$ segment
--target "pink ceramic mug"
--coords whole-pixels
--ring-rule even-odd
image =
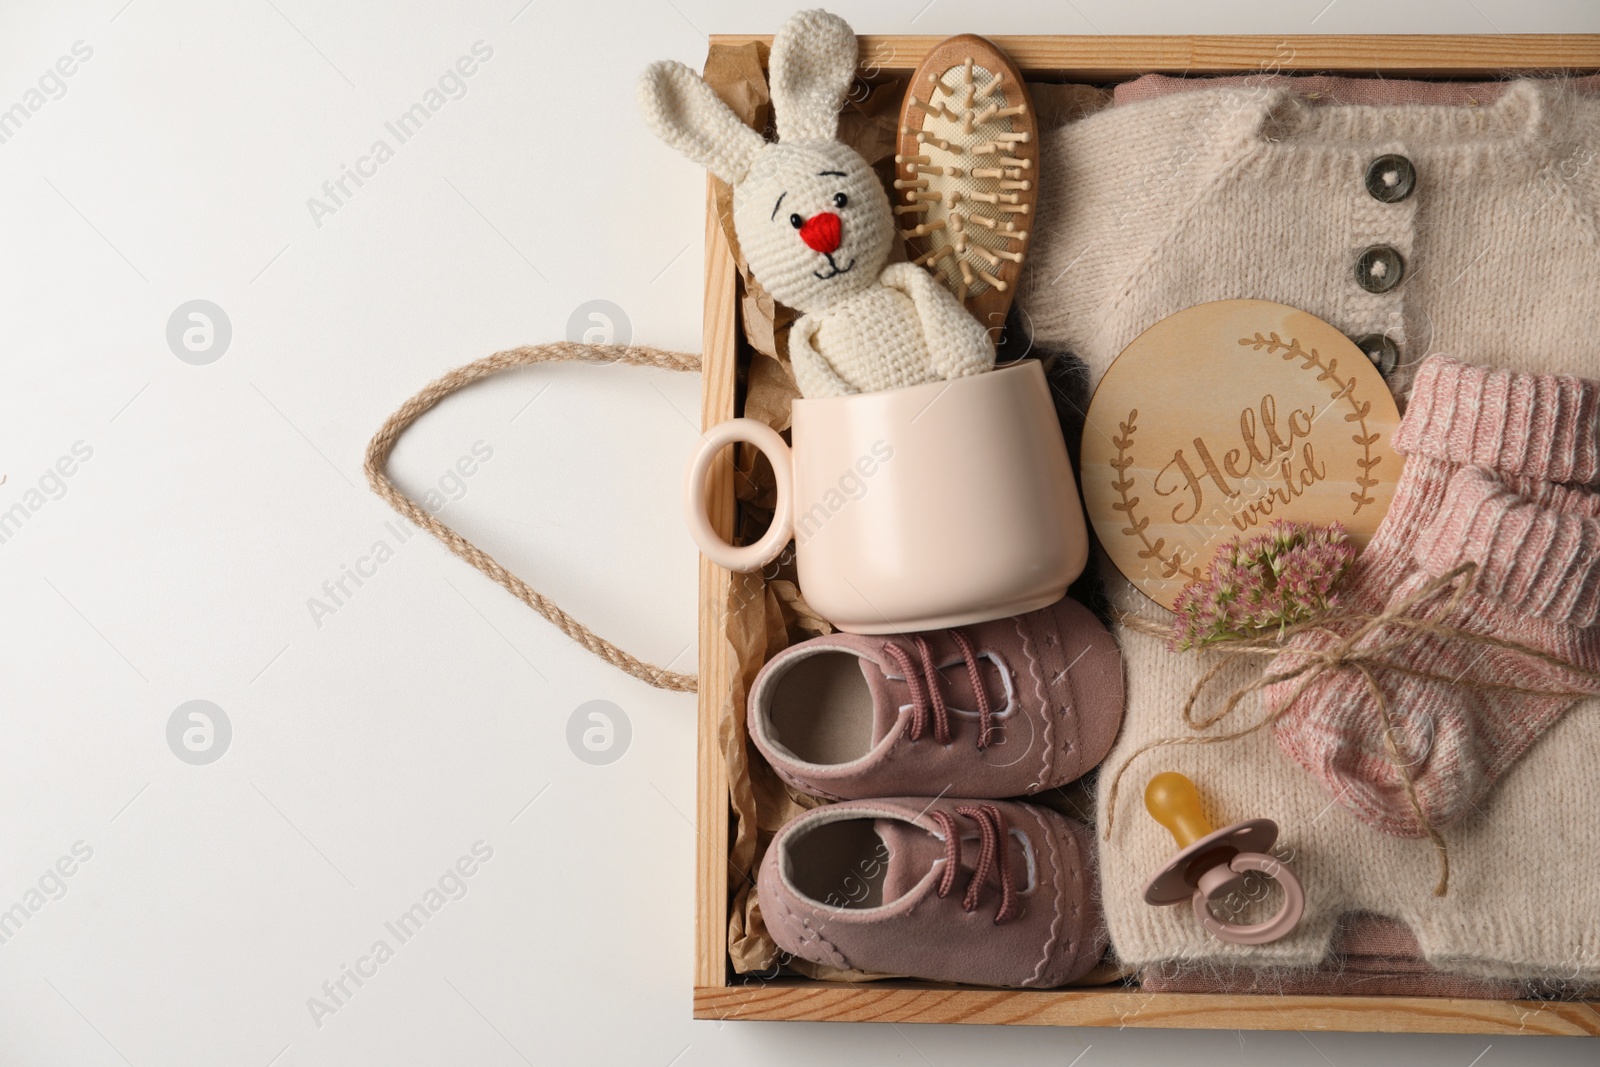
[[[867,634],[909,632],[974,623],[1031,611],[1057,601],[1086,565],[1087,537],[1078,492],[1042,367],[1028,359],[984,374],[880,392],[793,401],[791,447],[765,423],[735,419],[711,428],[689,466],[685,508],[691,532],[706,557],[728,569],[750,571],[771,563],[794,537],[799,584],[810,607],[843,631]],[[705,482],[712,460],[723,446],[742,440],[765,452],[775,471],[777,506],[769,531],[754,545],[734,547],[715,534],[705,510]]]

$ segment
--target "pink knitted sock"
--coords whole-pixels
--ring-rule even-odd
[[[1442,626],[1528,645],[1577,667],[1578,671],[1458,637],[1428,634],[1382,655],[1389,668],[1369,664],[1386,704],[1392,733],[1364,675],[1352,666],[1325,671],[1306,684],[1299,677],[1266,688],[1267,706],[1277,708],[1294,699],[1274,726],[1281,746],[1364,821],[1387,833],[1416,838],[1427,832],[1405,790],[1409,774],[1423,815],[1435,828],[1448,825],[1472,810],[1494,783],[1574,701],[1572,696],[1536,696],[1483,686],[1600,693],[1590,673],[1600,666],[1600,494],[1587,487],[1600,481],[1600,382],[1567,377],[1509,374],[1434,356],[1423,365],[1393,445],[1408,458],[1390,511],[1340,587],[1344,607],[1372,614],[1405,600],[1463,562],[1478,564],[1465,594],[1452,611],[1449,588],[1415,604],[1407,614]],[[1279,674],[1307,662],[1300,650],[1325,650],[1349,634],[1344,630],[1301,633],[1267,670]],[[1399,641],[1408,631],[1391,625],[1367,635],[1356,648],[1368,650]]]

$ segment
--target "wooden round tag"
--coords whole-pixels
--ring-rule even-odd
[[[1294,307],[1258,300],[1228,300],[1202,304],[1165,318],[1136,338],[1111,365],[1094,393],[1082,440],[1082,492],[1090,521],[1115,565],[1137,587],[1168,609],[1187,583],[1204,577],[1216,549],[1236,537],[1256,534],[1274,519],[1344,524],[1357,546],[1367,543],[1389,506],[1402,463],[1388,443],[1400,416],[1385,381],[1361,350],[1333,326]]]

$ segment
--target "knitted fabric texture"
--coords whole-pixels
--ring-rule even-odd
[[[1467,561],[1479,565],[1467,592],[1454,607],[1443,592],[1411,609],[1413,616],[1471,633],[1515,640],[1589,672],[1600,668],[1600,629],[1593,627],[1600,598],[1600,493],[1543,480],[1553,474],[1593,480],[1600,437],[1600,382],[1489,371],[1434,356],[1421,369],[1395,445],[1409,457],[1392,506],[1340,592],[1347,606],[1375,613]],[[1379,670],[1375,678],[1387,707],[1380,708],[1360,671],[1321,673],[1303,692],[1295,679],[1266,688],[1263,699],[1271,709],[1289,705],[1274,727],[1284,748],[1364,822],[1387,833],[1418,838],[1426,833],[1407,797],[1406,778],[1413,780],[1421,812],[1434,827],[1446,827],[1476,811],[1495,782],[1575,701],[1567,696],[1540,697],[1482,688],[1499,685],[1551,691],[1596,690],[1595,682],[1522,655],[1430,635],[1386,654],[1384,660],[1438,677]],[[1344,638],[1346,628],[1301,633],[1266,670],[1287,671],[1302,663],[1301,649],[1326,649]],[[1380,627],[1356,645],[1357,652],[1394,641],[1400,634]],[[1399,754],[1399,767],[1390,755],[1385,733]]]
[[[770,144],[743,124],[701,79],[681,63],[658,63],[647,69],[639,84],[640,111],[661,139],[733,185],[733,222],[740,249],[757,281],[778,301],[802,313],[789,334],[789,356],[801,394],[813,398],[874,391],[980,373],[993,367],[995,355],[991,337],[951,294],[915,268],[887,266],[896,227],[887,195],[873,170],[859,154],[835,139],[839,109],[853,79],[858,43],[846,22],[821,10],[795,14],[774,38],[770,61],[773,108],[780,140]],[[825,227],[804,228],[826,214]]]
[[[1332,939],[1329,957],[1313,968],[1255,968],[1231,966],[1196,968],[1167,964],[1146,968],[1140,975],[1141,992],[1214,993],[1291,996],[1359,995],[1370,996],[1424,996],[1481,999],[1516,999],[1532,992],[1516,982],[1454,974],[1432,967],[1422,957],[1414,935],[1399,922],[1380,916],[1353,912],[1341,920]]]
[[[1560,82],[1513,82],[1488,106],[1310,106],[1284,90],[1208,89],[1099,112],[1045,136],[1037,243],[1018,293],[1041,346],[1070,350],[1085,362],[1091,387],[1125,346],[1161,318],[1207,300],[1257,297],[1303,308],[1353,336],[1384,333],[1400,346],[1400,366],[1389,385],[1403,397],[1424,355],[1435,350],[1523,373],[1592,375],[1600,362],[1600,157],[1600,105]],[[1449,970],[1512,977],[1600,977],[1600,881],[1574,874],[1600,852],[1600,810],[1588,802],[1600,743],[1600,702],[1590,700],[1563,716],[1504,776],[1477,813],[1447,830],[1453,872],[1448,897],[1435,898],[1436,861],[1429,844],[1376,833],[1330,798],[1322,784],[1285,756],[1267,729],[1229,744],[1171,746],[1141,757],[1127,773],[1139,785],[1159,771],[1178,770],[1197,782],[1217,824],[1253,817],[1275,818],[1307,892],[1306,913],[1295,933],[1268,946],[1223,945],[1207,935],[1186,909],[1156,909],[1141,900],[1143,882],[1172,855],[1171,838],[1140,808],[1141,787],[1122,790],[1111,841],[1101,843],[1102,899],[1120,958],[1136,966],[1166,959],[1308,966],[1323,958],[1339,914],[1361,910],[1393,916],[1412,928],[1428,961]],[[1144,743],[1190,733],[1179,717],[1184,700],[1215,654],[1169,652],[1164,640],[1118,627],[1128,676],[1125,728],[1099,780],[1102,809],[1113,773]],[[1369,195],[1363,177],[1374,158],[1403,154],[1416,166],[1417,189],[1398,203],[1383,203]],[[1401,283],[1382,295],[1364,290],[1353,276],[1358,253],[1376,243],[1398,249],[1407,264]],[[1166,629],[1172,617],[1122,580],[1102,556],[1112,606]],[[1223,695],[1261,676],[1257,662],[1242,662],[1213,680]],[[1257,693],[1220,730],[1256,721],[1269,712]]]
[[[1149,74],[1114,86],[1113,103],[1117,107],[1181,93],[1220,88],[1285,89],[1314,105],[1377,105],[1412,104],[1481,106],[1497,100],[1511,83],[1506,81],[1473,82],[1437,81],[1307,75],[1255,74],[1191,78],[1156,74]],[[1572,79],[1568,85],[1579,92],[1600,92],[1600,74]]]

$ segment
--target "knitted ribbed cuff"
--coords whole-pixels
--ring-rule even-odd
[[[1439,515],[1418,536],[1415,548],[1417,562],[1430,574],[1439,575],[1468,560],[1479,565],[1473,591],[1523,614],[1576,628],[1592,626],[1600,615],[1600,520],[1593,515],[1595,494],[1583,490],[1584,501],[1567,491],[1547,505],[1521,496],[1485,470],[1466,467],[1451,477]]]
[[[1487,467],[1502,473],[1559,482],[1595,483],[1600,480],[1600,382],[1569,376],[1522,374],[1471,365],[1447,356],[1430,356],[1419,369],[1405,416],[1392,441],[1396,450],[1406,455],[1421,454],[1458,464]]]

